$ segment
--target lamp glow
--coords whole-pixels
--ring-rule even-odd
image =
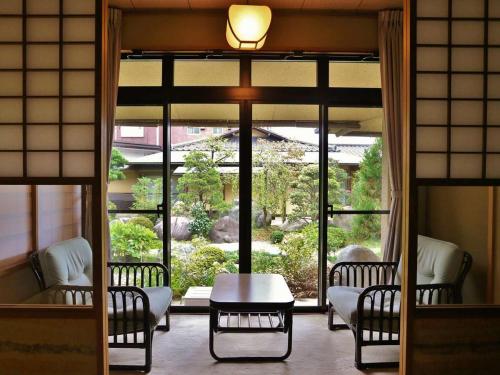
[[[228,12],[228,18],[226,30],[226,37],[227,41],[232,48],[243,50],[259,50],[264,44],[266,39],[272,16],[271,9],[267,6],[241,5],[230,5]]]

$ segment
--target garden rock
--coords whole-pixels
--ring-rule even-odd
[[[191,240],[191,234],[188,228],[189,228],[190,219],[181,216],[177,217],[172,215],[171,220],[171,235],[172,239],[180,241],[187,240]],[[157,235],[159,239],[163,240],[163,221],[161,221],[155,225],[154,230]]]
[[[362,261],[371,262],[377,262],[381,259],[371,250],[365,247],[359,245],[353,244],[355,245],[349,245],[341,249],[338,254],[337,258],[337,262],[364,262]]]
[[[239,241],[239,222],[230,216],[224,216],[217,221],[210,232],[209,236],[211,240],[215,243],[230,243]]]
[[[272,215],[268,213],[266,218],[264,218],[264,214],[265,213],[261,212],[256,216],[255,220],[255,224],[257,228],[261,228],[270,225],[272,221]]]
[[[337,258],[337,262],[379,262],[380,260],[378,256],[371,250],[365,247],[358,245],[350,245],[340,250]],[[351,280],[357,279],[360,284],[363,279],[364,281],[364,285],[355,285],[358,287],[369,287],[370,271],[367,267],[363,271],[359,268],[355,279],[351,274]],[[376,268],[372,268],[371,273],[371,279],[376,281],[377,273]],[[337,274],[336,278],[339,276]],[[361,273],[364,272],[364,275]]]
[[[228,216],[237,221],[239,221],[239,205],[237,204],[231,208],[228,214]]]
[[[280,229],[287,232],[298,231],[304,228],[308,223],[304,221],[299,221],[291,222],[287,219],[280,227]]]

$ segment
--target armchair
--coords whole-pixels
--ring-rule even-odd
[[[399,362],[387,362],[363,363],[362,358],[362,347],[377,345],[399,345],[399,340],[401,287],[400,286],[400,265],[396,262],[341,262],[334,265],[329,276],[330,286],[327,292],[329,302],[328,315],[328,325],[330,330],[351,329],[355,338],[355,366],[359,369],[370,367],[397,367]],[[472,263],[472,258],[468,253],[461,251],[454,244],[423,236],[418,236],[417,286],[417,304],[445,304],[462,302],[462,285]],[[345,322],[341,324],[334,323],[334,312]]]
[[[169,309],[172,298],[172,292],[168,285],[169,279],[168,270],[163,264],[155,263],[125,263],[111,262],[107,264],[109,282],[108,291],[108,332],[110,348],[137,348],[145,350],[145,365],[110,365],[110,370],[136,370],[149,372],[152,364],[152,342],[155,329],[169,331]],[[88,242],[82,238],[73,238],[53,245],[43,252],[34,254],[31,259],[32,267],[40,286],[41,292],[38,299],[47,303],[70,304],[91,304],[93,295],[92,280],[92,251]],[[166,320],[164,325],[159,324],[164,315]]]

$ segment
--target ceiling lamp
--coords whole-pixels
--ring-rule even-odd
[[[228,12],[228,18],[226,32],[226,38],[229,44],[233,48],[243,50],[259,50],[264,44],[266,39],[272,16],[271,9],[267,6],[241,5],[230,5]]]

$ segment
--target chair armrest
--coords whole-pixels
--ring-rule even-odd
[[[400,314],[399,316],[400,307],[401,285],[375,285],[366,288],[358,297],[357,310],[357,327],[363,327],[360,332],[364,329],[369,330],[370,340],[373,340],[373,332],[378,332],[380,342],[384,339],[381,332],[388,332],[390,341],[392,338],[392,334],[397,334],[399,330]],[[367,312],[366,308],[367,303],[369,307]]]
[[[395,277],[397,273],[398,262],[339,262],[334,265],[330,272],[329,277],[330,286],[342,286],[365,287],[382,284],[389,285],[393,285],[395,281]]]
[[[46,303],[53,304],[76,305],[92,305],[93,301],[93,286],[63,285],[55,285],[45,290],[42,293],[43,297],[46,298]]]
[[[424,284],[416,285],[416,289],[417,293],[416,300],[418,306],[423,304],[427,305],[440,304],[450,304],[459,302],[461,301],[457,301],[457,294],[456,285],[449,283],[440,283],[436,284]]]
[[[109,272],[108,276],[110,281],[110,286],[134,286],[142,288],[147,287],[169,286],[169,273],[167,268],[163,263],[141,262],[108,262],[107,267]]]
[[[149,319],[150,313],[150,303],[149,298],[145,292],[140,288],[135,286],[108,286],[107,290],[108,294],[108,320],[112,332],[109,334],[113,336],[116,344],[118,335],[128,332],[132,332],[135,334],[140,331],[151,332],[151,324]],[[138,322],[142,320],[142,326],[138,329]],[[139,317],[138,308],[142,309],[142,313]]]

